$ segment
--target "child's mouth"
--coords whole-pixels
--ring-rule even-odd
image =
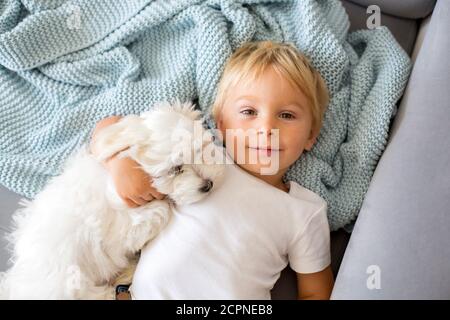
[[[268,156],[271,156],[272,154],[273,153],[282,151],[283,150],[277,149],[267,148],[263,147],[259,147],[253,148],[254,147],[249,147],[249,149],[257,150],[258,153]]]

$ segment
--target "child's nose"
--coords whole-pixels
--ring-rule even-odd
[[[267,127],[263,128],[260,128],[258,131],[258,135],[271,136],[273,133],[273,129],[269,128],[265,128]]]
[[[262,119],[260,126],[259,124],[258,134],[262,134],[268,136],[270,136],[274,134],[276,129],[277,129],[276,124],[274,120],[270,118],[265,118],[267,119]]]

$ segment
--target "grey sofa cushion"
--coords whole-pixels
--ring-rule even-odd
[[[11,220],[11,216],[14,211],[18,208],[18,203],[21,197],[21,196],[5,188],[4,186],[0,185],[0,271],[6,270],[7,266],[7,262],[9,258],[9,254],[6,247],[6,243],[5,239],[6,233],[10,230]]]
[[[9,190],[0,184],[0,230],[4,231],[8,230],[11,222],[11,214],[17,209],[19,200],[23,197]]]
[[[382,13],[399,17],[413,19],[424,18],[432,12],[436,2],[436,0],[348,0],[365,8],[371,5],[378,5],[380,8]]]
[[[450,52],[450,39],[447,34],[450,29],[450,1],[439,1],[433,13],[401,104],[393,125],[389,143],[378,165],[367,193],[344,257],[332,295],[333,299],[450,299],[450,278],[448,274],[450,267],[450,186],[450,140],[448,134],[448,123],[450,123],[450,92],[448,88],[450,81],[448,52]],[[380,269],[380,289],[369,289],[366,284],[369,276],[366,272],[370,265],[377,265]]]
[[[0,272],[7,270],[8,266],[9,268],[8,261],[8,260],[10,256],[7,247],[7,243],[5,239],[6,234],[6,230],[0,228]]]

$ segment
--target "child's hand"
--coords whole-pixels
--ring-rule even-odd
[[[165,195],[161,194],[151,185],[152,179],[146,172],[142,170],[137,162],[130,158],[119,158],[116,156],[105,162],[105,166],[112,177],[118,194],[128,206],[134,208],[147,203],[155,198],[160,200],[164,198]]]
[[[103,162],[103,164],[112,177],[118,194],[128,206],[134,208],[147,203],[155,198],[160,200],[164,198],[163,194],[159,193],[156,189],[151,186],[152,178],[140,168],[139,164],[130,158],[117,158],[116,154]],[[119,116],[112,116],[101,120],[97,123],[91,139],[90,147],[92,154],[97,154],[97,150],[95,150],[93,141],[100,130],[119,121],[121,117]]]

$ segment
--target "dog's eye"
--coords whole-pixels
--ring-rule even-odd
[[[183,172],[182,167],[182,165],[178,165],[178,166],[173,167],[171,171],[171,174],[176,175],[178,175],[182,173]]]

